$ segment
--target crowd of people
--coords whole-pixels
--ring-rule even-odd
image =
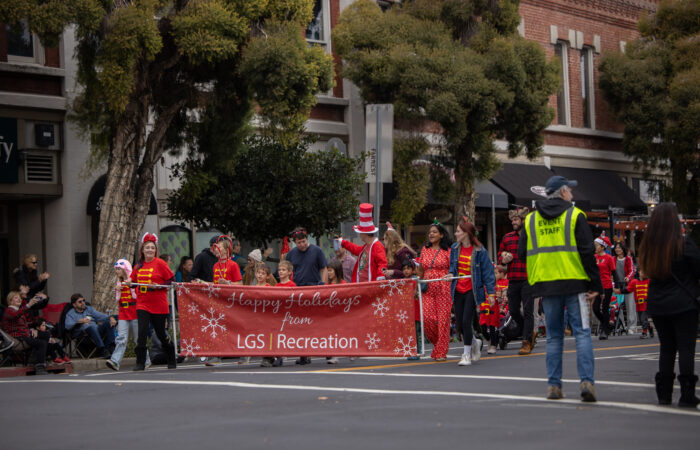
[[[695,406],[699,402],[694,393],[697,377],[694,373],[695,336],[698,320],[700,253],[691,239],[683,235],[674,204],[660,204],[653,212],[639,251],[639,269],[622,241],[614,244],[604,235],[594,238],[584,213],[572,204],[575,182],[555,175],[546,184],[547,198],[536,202],[535,209],[519,208],[508,212],[513,231],[503,237],[494,263],[479,238],[476,226],[464,217],[458,222],[452,239],[445,227],[436,220],[429,228],[426,243],[416,252],[389,223],[381,241],[374,221],[372,204],[360,204],[359,223],[354,228],[361,245],[339,237],[334,240],[335,257],[329,262],[320,247],[310,243],[305,228],[297,228],[290,234],[295,246],[290,250],[286,239],[279,259],[271,258],[271,249],[251,251],[245,260],[240,254],[240,242],[225,235],[211,237],[210,246],[193,258],[183,257],[175,274],[158,254],[158,237],[148,233],[142,237],[135,266],[125,259],[115,261],[117,315],[110,316],[92,308],[80,294],[74,294],[65,315],[65,328],[72,337],[83,333],[90,338],[110,369],[119,370],[129,335],[136,339],[136,371],[143,371],[152,363],[146,344],[151,331],[167,368],[176,368],[176,350],[166,329],[170,312],[166,290],[173,281],[271,286],[310,286],[339,283],[354,283],[410,277],[417,280],[416,329],[419,355],[422,331],[433,346],[430,358],[445,362],[453,335],[464,343],[458,366],[468,366],[480,360],[484,341],[490,355],[507,340],[521,339],[519,355],[529,355],[536,344],[535,312],[544,314],[549,399],[561,399],[563,337],[569,333],[575,338],[582,401],[596,401],[591,314],[597,318],[599,339],[607,340],[619,321],[628,333],[641,326],[641,339],[651,337],[655,327],[660,339],[659,371],[655,377],[659,403],[670,403],[674,379],[675,354],[679,354],[680,405]],[[2,329],[33,355],[37,373],[44,373],[47,358],[61,364],[70,361],[37,312],[50,302],[44,291],[50,273],[38,273],[36,255],[27,255],[15,275],[19,290],[10,292],[2,319]],[[261,360],[264,367],[281,366],[284,358],[270,357]],[[310,357],[300,356],[295,363],[302,365],[311,363]],[[203,358],[206,365],[218,365],[220,358]],[[265,260],[279,263],[274,275]],[[339,358],[329,355],[326,362],[336,364]]]

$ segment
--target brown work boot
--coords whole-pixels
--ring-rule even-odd
[[[526,355],[530,354],[532,350],[531,343],[529,340],[524,340],[523,339],[521,348],[518,352],[519,355]]]

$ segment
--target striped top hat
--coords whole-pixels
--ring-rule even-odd
[[[373,220],[373,205],[368,203],[363,203],[359,205],[359,225],[353,226],[354,231],[359,234],[373,234],[379,232],[378,228],[374,225]]]

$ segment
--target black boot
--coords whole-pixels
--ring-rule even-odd
[[[657,372],[655,376],[656,390],[659,405],[669,405],[672,403],[672,399],[673,385],[675,377],[675,373],[665,374],[660,373],[662,372]]]
[[[168,340],[168,342],[164,343],[164,347],[166,355],[167,361],[167,369],[176,369],[176,360],[175,349],[171,341]]]
[[[136,357],[136,364],[134,368],[133,367],[133,371],[144,371],[145,369],[145,365],[147,350],[145,347],[141,348],[137,346],[135,349]]]
[[[688,407],[695,408],[700,403],[700,399],[695,396],[695,387],[698,380],[698,376],[694,375],[679,375],[678,378],[681,390],[681,396],[679,402],[679,406],[684,407]]]
[[[48,374],[45,364],[36,364],[35,367],[35,375],[46,375]]]

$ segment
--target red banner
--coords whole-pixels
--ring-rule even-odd
[[[176,285],[180,323],[182,354],[188,356],[389,356],[403,357],[416,355],[416,336],[414,318],[414,297],[415,281],[407,279],[362,283],[305,287],[268,287],[190,283]]]

